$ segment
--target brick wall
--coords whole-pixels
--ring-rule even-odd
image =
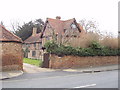
[[[85,67],[98,66],[107,65],[118,64],[118,56],[96,56],[92,57],[88,56],[90,57],[85,57],[73,56],[69,56],[59,57],[55,55],[51,55],[50,58],[50,62],[49,67],[52,68],[56,69],[71,68],[78,68]]]
[[[23,70],[23,59],[22,44],[21,43],[11,42],[4,42],[0,43],[1,46],[2,44],[2,51],[1,49],[2,53],[1,52],[0,54],[2,54],[2,61],[1,59],[2,63],[2,67],[1,67],[3,71],[12,70]]]

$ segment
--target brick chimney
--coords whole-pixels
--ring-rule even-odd
[[[35,36],[37,33],[37,29],[38,28],[34,27],[33,28],[32,36]]]
[[[59,16],[55,16],[57,17],[55,18],[60,20],[62,18]]]

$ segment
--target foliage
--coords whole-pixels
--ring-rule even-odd
[[[38,60],[34,59],[24,58],[23,61],[25,63],[31,64],[37,66],[41,66],[42,64],[42,60]]]
[[[47,52],[52,53],[50,54],[55,54],[59,56],[68,55],[83,56],[114,56],[119,55],[120,49],[114,49],[107,47],[102,46],[97,42],[93,41],[95,42],[92,42],[90,46],[88,47],[90,48],[83,48],[77,47],[77,48],[69,46],[59,45],[58,45],[53,42],[47,42],[45,45],[45,46],[47,50]]]
[[[26,57],[28,57],[28,52],[30,52],[27,46],[24,50],[23,48],[24,57],[28,58]]]
[[[58,45],[53,41],[48,41],[48,42],[44,44],[46,45],[44,45],[48,53],[49,52],[51,52],[49,53],[54,52],[54,49],[55,51],[57,47],[58,49]]]
[[[41,31],[43,27],[44,23],[41,19],[36,19],[38,20],[33,21],[35,22],[31,21],[27,23],[24,23],[24,25],[20,26],[19,25],[16,31],[14,31],[14,35],[15,34],[20,37],[23,41],[29,37],[30,35],[31,37],[33,27],[37,27],[37,33],[41,32]]]
[[[94,41],[93,40],[89,46],[90,48],[95,49],[102,49],[104,47],[102,46],[98,43],[99,42]]]

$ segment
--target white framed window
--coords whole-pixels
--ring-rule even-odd
[[[76,28],[77,28],[75,24],[71,24],[71,28],[75,29]]]

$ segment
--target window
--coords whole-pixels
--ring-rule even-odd
[[[36,47],[36,43],[34,43],[34,47]]]
[[[50,40],[49,35],[48,37],[47,35],[46,40]]]
[[[26,44],[25,43],[26,47],[30,47],[30,44]]]
[[[39,43],[40,46],[40,50],[42,47],[42,42],[40,42],[40,45]]]
[[[36,55],[36,51],[32,51],[32,56],[35,56]]]
[[[75,24],[71,24],[71,26],[74,30],[76,27],[76,25]]]
[[[64,29],[64,34],[66,31],[66,29]]]

